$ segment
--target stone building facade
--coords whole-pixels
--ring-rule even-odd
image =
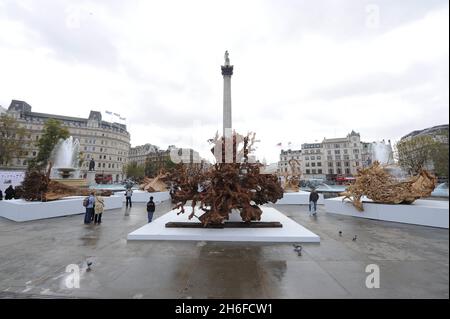
[[[289,172],[287,173],[292,173],[291,167],[288,162],[292,159],[298,160],[300,164],[301,167],[302,165],[302,151],[300,150],[293,150],[289,149],[287,150],[281,150],[280,157],[278,164],[277,172],[280,173],[284,173]]]
[[[32,112],[31,106],[27,103],[23,101],[13,100],[5,113],[16,118],[20,125],[27,130],[26,139],[26,148],[23,156],[13,159],[8,166],[3,166],[0,162],[0,169],[17,170],[25,170],[27,166],[27,161],[37,156],[38,150],[36,143],[42,134],[45,122],[49,119],[55,119],[60,121],[63,127],[67,128],[71,136],[80,141],[80,149],[84,160],[81,167],[81,178],[85,175],[89,167],[90,160],[94,158],[96,174],[104,180],[112,182],[117,182],[122,181],[125,177],[125,172],[124,168],[128,161],[130,146],[130,135],[127,130],[126,125],[122,124],[103,121],[101,113],[96,111],[91,111],[88,118],[83,118],[71,117],[60,115]]]

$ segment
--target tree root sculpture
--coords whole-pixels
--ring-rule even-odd
[[[52,201],[61,199],[68,196],[87,196],[93,191],[89,189],[78,188],[70,186],[54,181],[49,178],[51,169],[51,164],[46,174],[36,170],[27,171],[27,172],[20,188],[21,197],[27,201]],[[103,196],[111,196],[113,193],[109,190],[96,190],[95,192]]]
[[[344,196],[343,200],[350,199],[355,208],[360,211],[364,210],[361,198],[365,196],[373,201],[377,203],[394,204],[411,204],[418,198],[430,196],[436,185],[437,178],[425,170],[421,170],[418,175],[412,177],[406,181],[398,181],[388,173],[378,161],[376,161],[368,168],[359,169],[357,174],[355,183],[349,186],[346,191],[339,195]]]
[[[298,192],[299,190],[299,185],[301,176],[301,172],[300,163],[298,160],[294,159],[290,159],[288,163],[289,163],[290,167],[290,172],[279,173],[281,174],[279,175],[284,177],[284,183],[283,188],[285,192]]]
[[[260,174],[261,163],[249,163],[248,159],[249,147],[254,142],[254,137],[250,140],[250,134],[242,139],[244,144],[242,150],[238,150],[239,135],[234,134],[234,163],[218,162],[206,172],[197,168],[187,167],[181,164],[170,174],[169,179],[172,183],[172,189],[171,193],[172,199],[176,204],[174,209],[180,209],[179,214],[185,212],[184,207],[191,200],[192,212],[188,218],[197,217],[205,227],[211,224],[220,224],[229,219],[229,215],[234,210],[239,212],[243,222],[260,221],[262,210],[257,206],[270,202],[275,202],[283,196],[283,190],[279,184],[277,176],[269,174]],[[203,212],[200,216],[196,216],[195,208],[199,203],[199,209]],[[220,140],[216,138],[214,147],[221,147]]]
[[[168,173],[163,172],[161,171],[155,178],[151,178],[145,177],[139,187],[140,189],[151,193],[152,192],[163,192],[167,191],[168,187],[167,182],[166,184]]]

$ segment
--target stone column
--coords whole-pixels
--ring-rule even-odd
[[[225,136],[227,131],[231,132],[232,124],[231,98],[231,77],[233,73],[233,66],[229,64],[229,59],[226,59],[224,66],[221,66],[224,83],[223,109],[223,136]]]

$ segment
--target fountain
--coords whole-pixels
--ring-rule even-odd
[[[87,187],[87,183],[86,180],[79,178],[80,172],[79,168],[80,154],[80,145],[79,141],[71,136],[65,140],[61,140],[57,143],[52,152],[51,159],[53,165],[51,173],[51,179],[70,186],[81,187]]]

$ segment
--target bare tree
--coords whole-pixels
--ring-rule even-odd
[[[440,143],[435,141],[431,136],[425,135],[420,136],[416,136],[408,139],[401,140],[395,144],[395,148],[397,155],[399,165],[404,169],[411,175],[415,175],[419,173],[432,158],[432,156],[436,151],[440,144]]]

